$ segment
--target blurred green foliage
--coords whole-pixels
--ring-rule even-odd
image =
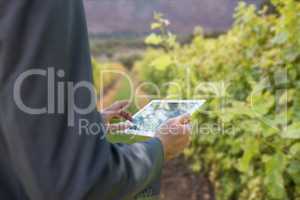
[[[146,43],[155,47],[147,50],[142,60],[136,63],[136,67],[142,80],[151,81],[159,86],[163,95],[168,98],[177,94],[184,98],[204,98],[208,100],[204,108],[194,115],[194,123],[198,126],[193,136],[192,146],[184,153],[192,160],[192,167],[196,172],[202,170],[208,174],[215,187],[217,199],[222,200],[273,200],[300,199],[300,50],[300,2],[295,0],[272,0],[277,12],[273,14],[268,13],[266,8],[258,11],[254,6],[240,3],[235,12],[235,22],[230,30],[216,38],[204,38],[201,29],[197,29],[191,43],[183,45],[177,42],[176,37],[167,30],[168,22],[161,14],[156,14],[155,21],[150,28],[157,30],[146,39]],[[164,84],[170,81],[177,84],[170,84],[166,88]],[[209,127],[207,132],[203,131],[204,127]],[[149,93],[155,92],[148,88]],[[213,124],[217,128],[212,129]]]
[[[93,80],[95,87],[97,96],[99,96],[102,94],[104,94],[109,87],[113,86],[113,85],[119,77],[120,76],[120,72],[124,71],[123,68],[123,66],[117,63],[109,62],[99,62],[95,60],[97,59],[92,59],[93,75]]]

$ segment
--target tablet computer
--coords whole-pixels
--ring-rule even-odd
[[[205,100],[153,100],[133,116],[133,121],[129,123],[131,123],[131,127],[126,130],[125,133],[132,134],[142,136],[154,137],[155,133],[159,126],[171,118],[177,117],[184,114],[191,114],[200,108],[204,104]]]
[[[131,127],[124,131],[112,134],[108,134],[107,137],[108,140],[113,143],[120,143],[133,144],[131,143],[146,141],[155,136],[155,133],[161,124],[165,122],[169,119],[185,114],[192,114],[200,108],[205,102],[205,100],[153,100],[133,116],[133,121],[127,123],[131,123]]]

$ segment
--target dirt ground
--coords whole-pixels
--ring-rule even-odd
[[[163,173],[162,180],[161,200],[214,200],[214,193],[213,188],[208,179],[201,173],[197,175],[192,172],[188,167],[188,165],[185,160],[181,157],[174,160],[166,162]]]

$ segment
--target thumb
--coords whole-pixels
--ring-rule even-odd
[[[123,109],[125,109],[129,106],[130,102],[129,100],[124,100],[117,102],[118,104],[118,108],[122,110]]]
[[[178,122],[179,120],[180,124],[186,124],[190,123],[191,118],[190,114],[184,114],[178,117]]]

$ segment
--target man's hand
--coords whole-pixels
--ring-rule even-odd
[[[114,103],[110,106],[102,111],[102,115],[104,119],[107,123],[111,121],[114,118],[119,118],[131,121],[132,119],[131,114],[125,111],[128,107],[130,103],[130,102],[126,100],[122,100],[124,101],[118,101]]]
[[[125,111],[128,107],[130,103],[128,103],[130,102],[125,100],[123,101],[118,101],[114,103],[110,106],[109,107],[104,109],[101,113],[107,125],[108,130],[113,132],[118,131],[124,130],[130,127],[131,126],[127,123],[124,123],[110,124],[110,121],[114,118],[118,118],[131,121],[132,119],[131,115],[130,113]]]
[[[161,142],[164,148],[165,160],[169,160],[177,156],[189,145],[190,141],[190,135],[191,131],[190,124],[190,116],[188,115],[184,115],[169,120],[164,124],[163,124],[157,132],[155,136],[160,139]]]

